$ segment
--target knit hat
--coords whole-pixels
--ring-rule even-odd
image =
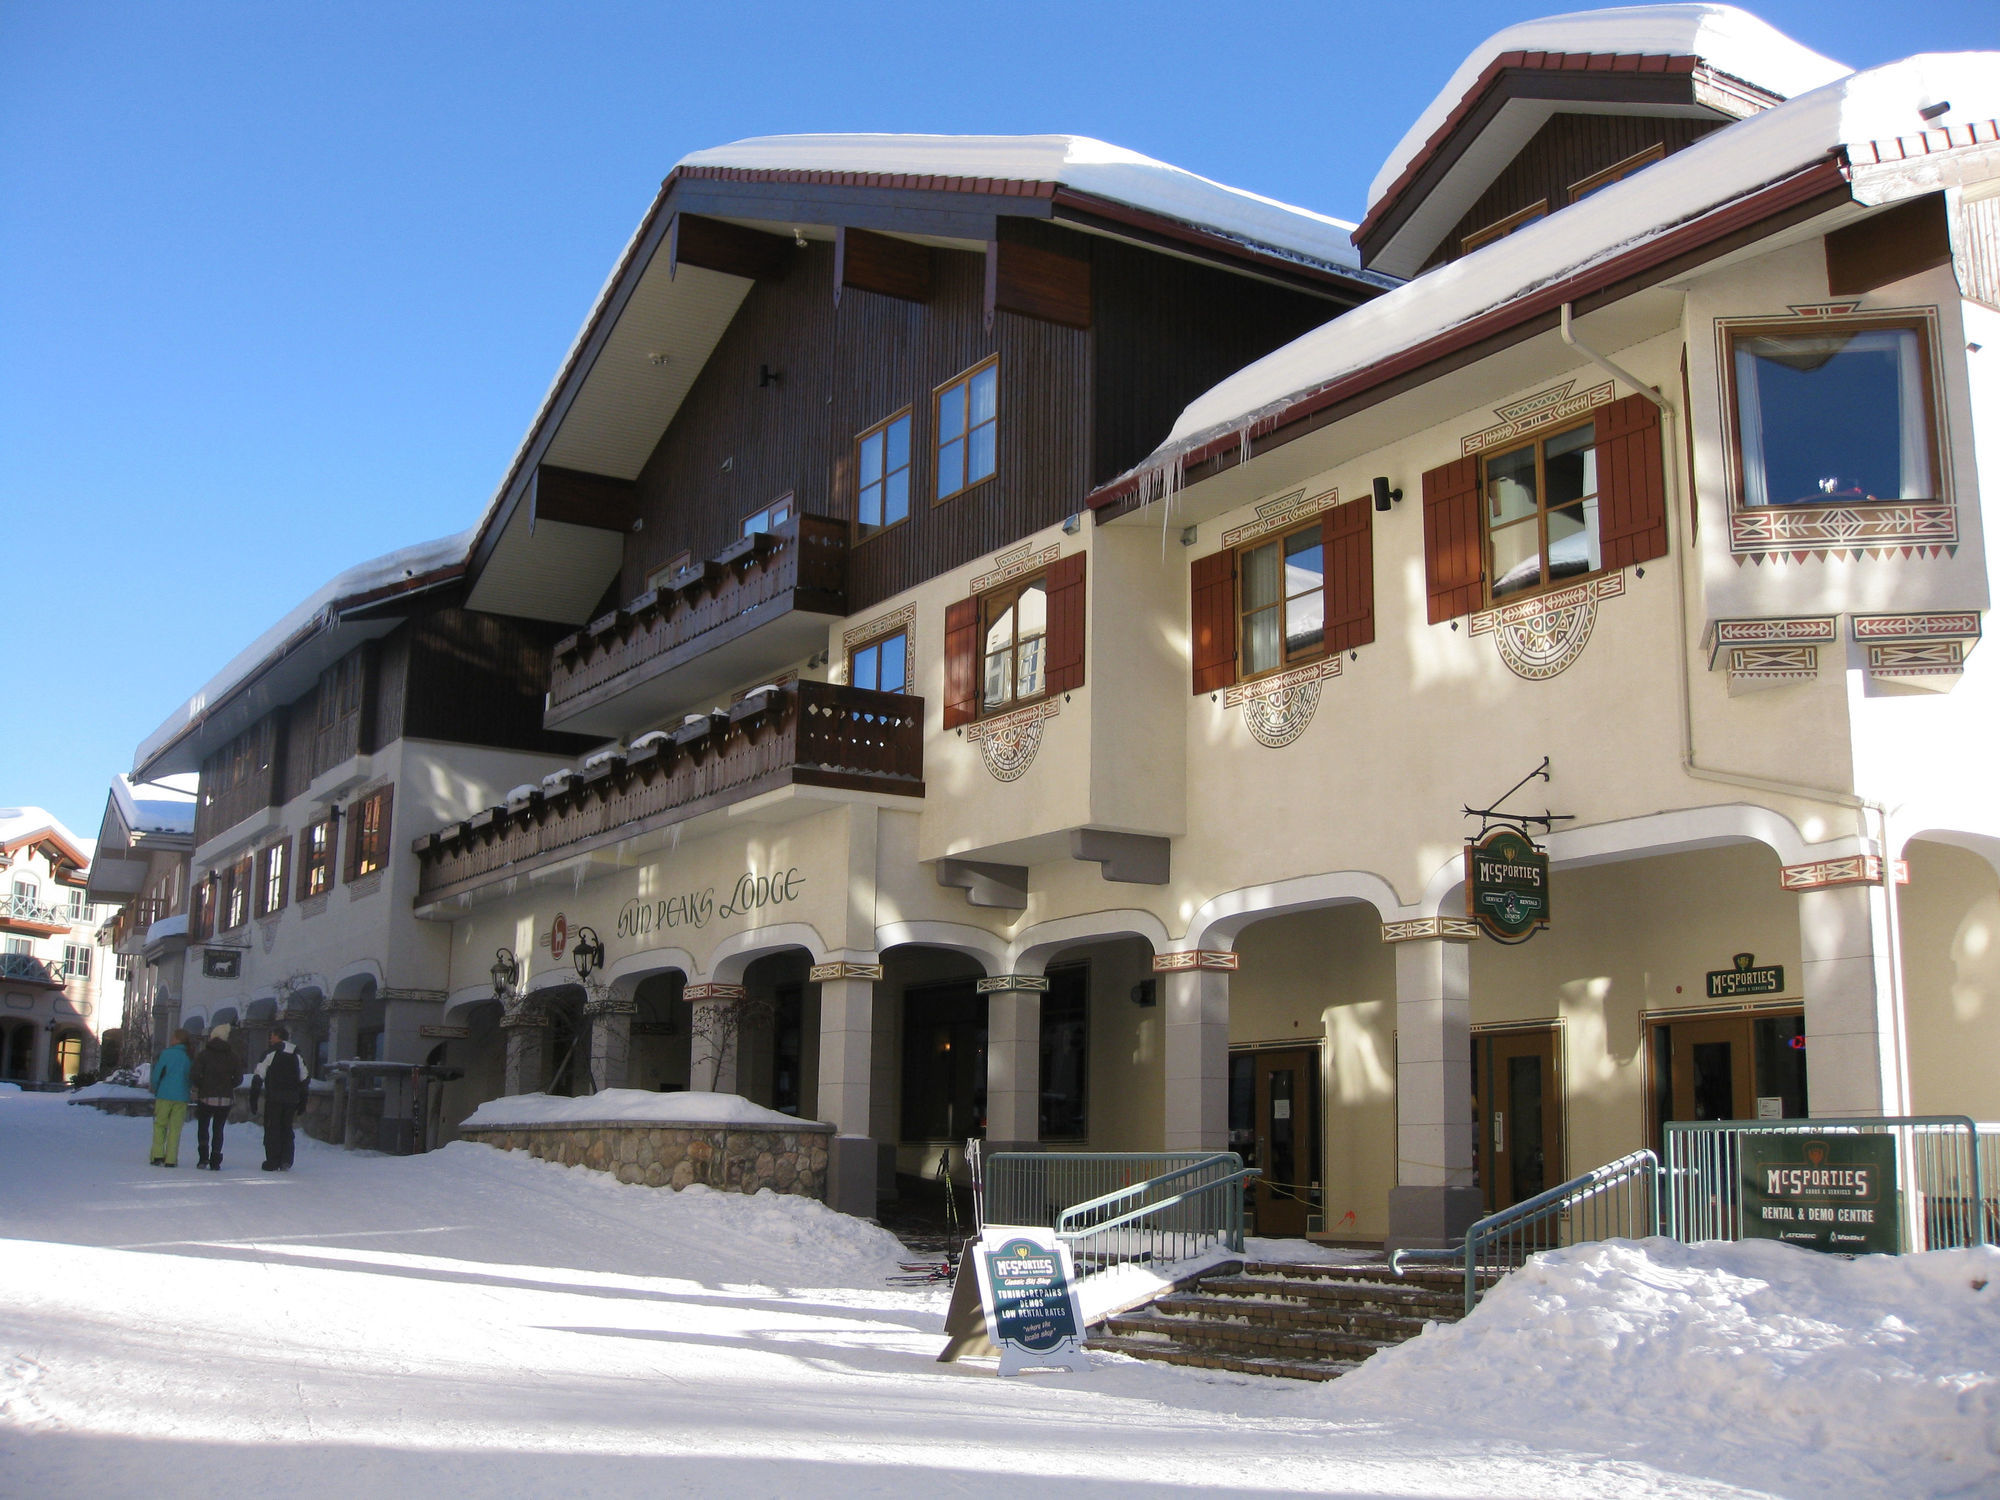
[[[208,1035],[211,1040],[217,1040],[226,1041],[230,1035],[231,1029],[230,1023],[218,1023],[210,1028]]]

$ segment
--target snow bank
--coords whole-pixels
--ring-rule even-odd
[[[748,170],[886,174],[1059,183],[1090,194],[1321,263],[1355,270],[1359,263],[1348,222],[1222,184],[1124,148],[1079,135],[967,136],[906,134],[805,134],[747,139],[690,154],[678,165]]]
[[[73,1101],[85,1101],[95,1099],[151,1098],[150,1089],[100,1082],[69,1091],[65,1097]]]
[[[537,1093],[501,1097],[484,1103],[464,1122],[462,1128],[572,1124],[728,1125],[794,1129],[806,1122],[756,1104],[737,1094],[696,1092],[661,1093],[635,1089],[608,1089],[593,1095],[570,1098]]]
[[[1630,7],[1555,15],[1515,24],[1492,35],[1471,52],[1398,143],[1369,187],[1370,208],[1386,193],[1490,65],[1503,54],[1514,51],[1595,54],[1697,56],[1720,71],[1787,98],[1836,80],[1851,69],[1808,49],[1755,16],[1732,6],[1707,3]]]
[[[18,1083],[0,1081],[0,1094],[18,1094],[22,1092]]]
[[[1434,1326],[1419,1339],[1376,1357],[1328,1391],[1336,1415],[1416,1418],[1581,1447],[1628,1441],[1656,1462],[1796,1494],[1810,1490],[1813,1469],[1824,1470],[1828,1494],[2000,1494],[2000,1248],[1844,1259],[1764,1241],[1692,1245],[1657,1239],[1598,1243],[1542,1255],[1496,1287],[1463,1324]]]

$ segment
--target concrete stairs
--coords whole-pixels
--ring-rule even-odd
[[[1136,1311],[1111,1315],[1092,1335],[1092,1346],[1178,1365],[1321,1381],[1337,1378],[1377,1351],[1418,1335],[1427,1323],[1455,1321],[1463,1312],[1463,1272],[1442,1268],[1411,1269],[1397,1278],[1385,1263],[1336,1266],[1247,1261],[1218,1267]]]

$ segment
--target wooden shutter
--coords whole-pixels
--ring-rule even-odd
[[[301,835],[298,844],[299,860],[292,870],[290,879],[294,887],[296,898],[302,901],[311,896],[309,881],[311,837],[312,827],[308,826]]]
[[[1425,555],[1430,623],[1438,623],[1474,611],[1483,601],[1484,541],[1480,502],[1480,460],[1470,455],[1427,472],[1422,476]]]
[[[347,828],[345,856],[340,868],[342,883],[351,882],[356,878],[355,872],[361,841],[359,835],[359,818],[362,802],[358,800],[347,805],[343,815],[335,823],[336,828],[343,822]]]
[[[1047,625],[1048,666],[1045,674],[1049,693],[1065,692],[1083,686],[1085,661],[1085,554],[1080,552],[1052,563],[1046,576],[1048,618]]]
[[[1326,593],[1326,642],[1329,652],[1347,651],[1375,640],[1372,539],[1372,497],[1364,497],[1326,510],[1321,519]]]
[[[289,834],[277,847],[280,864],[280,878],[273,912],[282,911],[287,904],[290,884],[294,874],[293,855],[293,838]]]
[[[1596,415],[1596,452],[1603,568],[1617,569],[1664,556],[1668,550],[1662,436],[1659,409],[1646,397],[1635,395],[1601,408]]]
[[[255,912],[256,901],[255,882],[255,860],[253,854],[245,853],[236,863],[233,877],[243,897],[242,906],[246,920]]]
[[[943,725],[948,730],[970,722],[977,717],[979,674],[979,606],[976,596],[955,602],[947,608],[945,616],[945,645]]]
[[[378,868],[386,869],[393,844],[391,837],[391,826],[394,786],[390,785],[383,788],[375,795],[379,802],[379,813],[376,823],[376,836],[373,852]]]
[[[1191,566],[1190,619],[1191,629],[1192,692],[1199,695],[1232,685],[1236,680],[1237,656],[1236,553],[1226,550],[1195,561]]]

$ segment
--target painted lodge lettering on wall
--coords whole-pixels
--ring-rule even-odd
[[[627,901],[618,915],[614,932],[620,938],[639,938],[658,930],[682,928],[701,930],[715,917],[727,920],[797,900],[805,880],[797,866],[766,875],[748,871],[737,880],[726,897],[718,901],[718,887],[712,886],[655,899],[635,897]]]

